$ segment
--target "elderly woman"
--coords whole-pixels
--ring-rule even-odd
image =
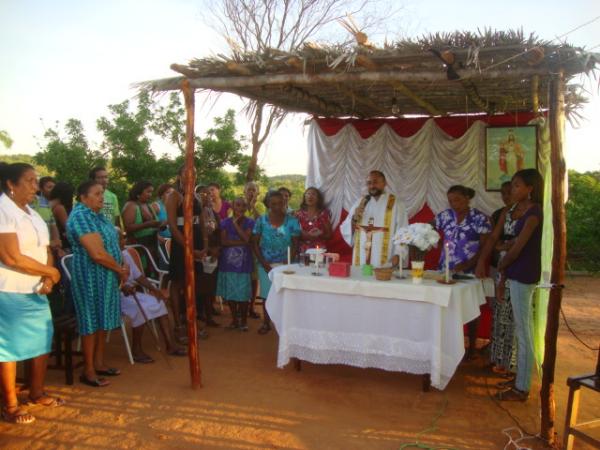
[[[325,208],[323,196],[317,188],[310,187],[305,190],[300,208],[296,213],[296,217],[300,223],[301,229],[301,235],[299,245],[299,250],[301,254],[308,249],[318,246],[322,248],[326,248],[326,241],[331,238],[332,230],[329,211]]]
[[[104,346],[107,331],[120,327],[120,284],[126,281],[129,275],[128,269],[122,265],[122,259],[119,244],[119,237],[112,223],[102,214],[104,189],[100,183],[90,180],[79,185],[77,192],[79,202],[74,208],[67,222],[67,236],[73,252],[71,272],[71,289],[78,322],[79,332],[82,338],[84,358],[84,373],[79,377],[82,383],[95,387],[107,386],[109,382],[104,378],[98,376],[115,376],[121,374],[118,369],[106,367],[104,360]]]
[[[274,266],[284,264],[287,259],[287,249],[290,248],[293,253],[297,247],[298,236],[300,235],[300,226],[297,219],[286,212],[283,195],[277,191],[272,191],[268,197],[268,213],[262,216],[256,221],[253,231],[254,238],[253,242],[254,252],[260,265],[258,269],[261,297],[267,298],[271,285],[268,274]],[[263,324],[259,330],[259,334],[267,334],[271,329],[269,317],[266,310],[266,299],[265,302]]]
[[[456,185],[448,188],[447,195],[450,208],[438,214],[435,219],[435,224],[438,231],[442,233],[444,241],[444,245],[448,244],[449,268],[454,272],[461,272],[472,273],[478,261],[482,247],[493,229],[488,218],[482,211],[470,207],[470,200],[476,195],[474,190],[461,185]],[[475,357],[475,344],[477,336],[478,318],[468,324],[469,336],[469,346],[468,359]],[[445,267],[445,252],[441,252],[440,261],[440,268]]]
[[[53,267],[52,254],[49,250],[49,234],[45,221],[27,205],[34,199],[38,187],[36,174],[32,166],[22,163],[0,166],[0,176],[2,192],[0,196],[0,386],[3,399],[2,416],[6,421],[17,424],[32,423],[36,418],[18,406],[16,391],[16,361],[32,359],[29,398],[31,403],[47,406],[57,406],[63,403],[60,399],[51,397],[44,393],[44,384],[48,355],[51,349],[53,330],[49,305],[45,294],[49,293],[60,278],[58,270]]]

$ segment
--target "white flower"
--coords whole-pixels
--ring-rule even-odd
[[[436,246],[439,240],[439,235],[431,225],[427,223],[415,223],[408,226],[398,229],[393,239],[393,243],[398,246],[401,245],[412,245],[418,248],[422,251],[427,251]]]

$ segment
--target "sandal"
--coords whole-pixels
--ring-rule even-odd
[[[198,339],[202,339],[204,340],[209,338],[209,336],[208,332],[204,329],[200,330],[199,330],[197,335],[198,337]]]
[[[509,389],[498,393],[494,396],[496,400],[503,401],[518,401],[523,402],[527,401],[529,394],[528,392],[521,391],[513,387]]]
[[[271,327],[270,325],[265,323],[259,328],[258,333],[258,334],[263,335],[267,334],[271,329]]]
[[[121,373],[119,369],[115,368],[109,368],[105,370],[96,370],[96,374],[98,375],[105,376],[119,376]]]
[[[253,319],[259,319],[260,317],[260,315],[253,310],[250,310],[248,316]]]
[[[512,388],[515,386],[515,378],[510,378],[512,379],[507,379],[507,380],[496,383],[496,387],[499,389],[503,389]]]
[[[97,378],[93,380],[88,379],[85,375],[81,374],[79,379],[81,383],[85,384],[92,387],[105,387],[107,386],[111,383],[102,378]]]
[[[168,354],[172,356],[176,356],[183,357],[188,355],[188,351],[182,348],[177,348],[177,349],[169,351]]]
[[[244,332],[248,332],[249,330],[248,326],[246,325],[241,325],[239,328],[240,331]]]
[[[1,414],[4,421],[14,424],[21,425],[29,424],[35,422],[36,418],[27,411],[23,409],[18,406],[14,406],[10,407],[2,407]]]
[[[62,398],[58,397],[53,397],[49,395],[44,392],[42,395],[34,399],[29,395],[27,399],[27,404],[30,406],[57,407],[62,406],[66,403]]]
[[[140,356],[134,356],[133,358],[134,362],[144,364],[154,363],[155,361],[153,358],[148,355],[142,355]]]
[[[239,328],[239,326],[237,322],[234,322],[225,327],[225,329],[230,330],[234,330],[238,328]]]

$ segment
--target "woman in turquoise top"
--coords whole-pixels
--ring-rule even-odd
[[[286,213],[283,195],[276,191],[269,194],[268,201],[268,213],[260,217],[256,222],[253,230],[254,240],[254,251],[259,263],[258,272],[260,287],[260,296],[265,299],[264,322],[259,330],[259,334],[265,334],[271,329],[270,322],[266,309],[266,301],[271,285],[268,275],[273,265],[287,263],[287,252],[289,247],[293,257],[301,231],[298,219]]]
[[[81,184],[78,189],[78,203],[74,208],[67,222],[67,236],[73,252],[71,271],[71,286],[80,334],[82,338],[85,368],[79,380],[83,383],[96,387],[106,386],[110,383],[97,375],[115,376],[121,374],[117,369],[109,368],[104,364],[104,345],[107,331],[120,326],[120,296],[119,285],[128,278],[129,270],[122,265],[122,257],[119,245],[119,236],[113,224],[102,215],[103,199],[103,186],[92,180]]]

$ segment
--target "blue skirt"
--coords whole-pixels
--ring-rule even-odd
[[[251,283],[251,273],[245,273],[227,272],[219,271],[218,276],[216,294],[217,296],[221,296],[225,301],[249,302],[252,294]]]
[[[0,292],[0,362],[9,362],[26,360],[49,353],[51,349],[53,333],[53,324],[48,301],[46,297],[35,293],[28,294],[18,293]]]

